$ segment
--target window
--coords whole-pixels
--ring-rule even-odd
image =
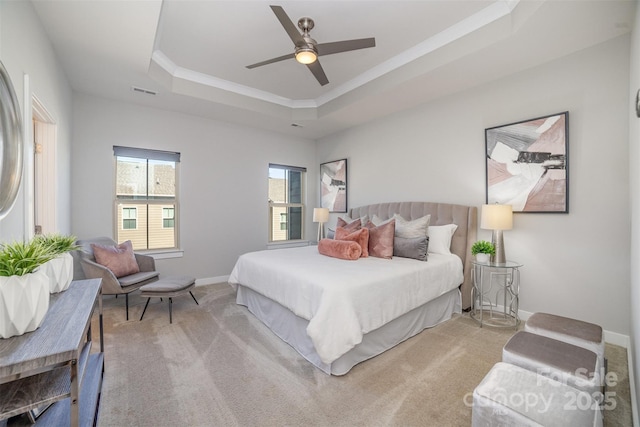
[[[135,230],[137,226],[137,208],[133,207],[122,207],[122,229],[128,230],[130,229]]]
[[[116,239],[119,243],[131,239],[134,250],[173,249],[177,247],[178,234],[176,218],[178,214],[178,199],[177,188],[180,153],[114,146],[116,173],[115,208],[116,214]]]
[[[304,195],[306,168],[269,164],[269,192],[268,196],[269,204],[269,242],[280,242],[303,239],[304,221]]]
[[[163,227],[166,228],[173,228],[174,226],[175,216],[174,218],[175,209],[173,208],[163,208]]]

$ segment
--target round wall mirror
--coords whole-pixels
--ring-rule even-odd
[[[0,181],[0,219],[4,218],[14,205],[18,192],[22,175],[23,157],[23,150],[22,127],[19,106],[13,86],[4,65],[0,61]]]

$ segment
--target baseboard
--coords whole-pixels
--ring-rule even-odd
[[[619,333],[603,330],[604,334],[605,342],[608,343],[620,346],[626,348],[629,352],[630,342],[630,338],[628,335],[624,335]]]
[[[632,410],[632,414],[633,426],[636,427],[640,426],[640,422],[638,413],[638,409],[636,393],[635,382],[635,376],[634,365],[632,355],[632,349],[630,344],[630,340],[628,340],[627,351],[628,367],[628,371],[630,391],[631,404]]]
[[[195,284],[197,286],[202,286],[211,284],[222,283],[227,282],[229,278],[229,274],[225,276],[220,276],[204,278],[196,279]]]

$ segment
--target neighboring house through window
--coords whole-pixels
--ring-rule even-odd
[[[280,242],[303,239],[304,221],[304,195],[306,168],[269,164],[269,192],[268,196],[269,204],[269,242]]]
[[[137,207],[122,207],[122,230],[135,230],[137,227]]]
[[[173,208],[163,208],[163,227],[166,228],[174,228],[175,218],[175,209]]]
[[[131,239],[134,250],[175,249],[178,245],[178,224],[176,220],[178,209],[178,197],[177,188],[180,153],[118,146],[114,146],[116,170],[115,210],[116,226],[115,235],[118,243]]]

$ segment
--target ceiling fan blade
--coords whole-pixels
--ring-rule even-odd
[[[306,43],[296,26],[291,20],[286,13],[282,7],[278,6],[270,5],[271,8],[285,30],[293,42],[296,46],[305,45]]]
[[[246,66],[246,68],[251,69],[265,65],[285,60],[294,58],[296,54],[290,53],[292,54],[289,54],[274,58],[257,63]]]
[[[316,61],[310,64],[307,64],[308,69],[309,69],[318,81],[319,82],[321,86],[323,86],[329,83],[328,79],[318,59]]]
[[[334,42],[317,44],[316,46],[319,56],[326,55],[361,49],[375,47],[375,38],[366,38],[362,39],[357,39]]]

